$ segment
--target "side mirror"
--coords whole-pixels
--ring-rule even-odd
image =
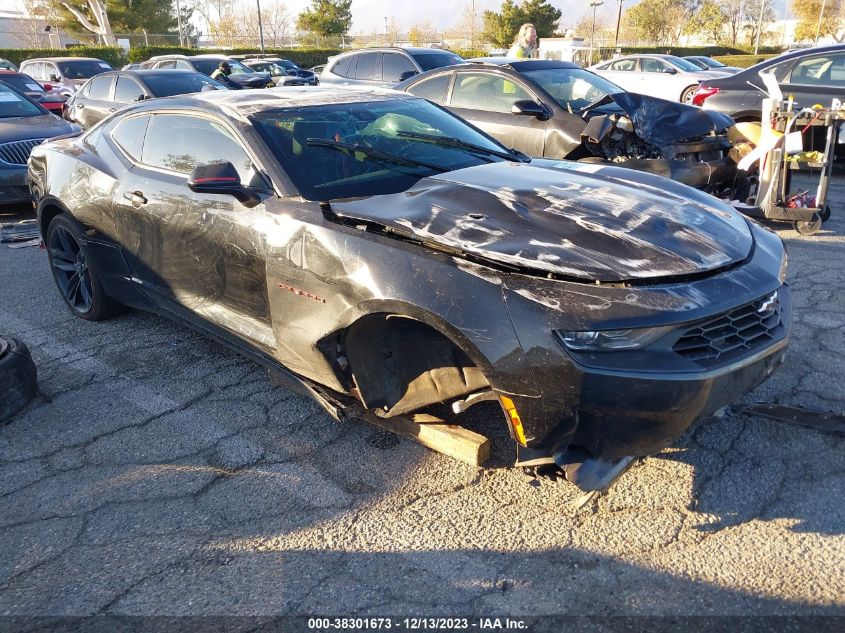
[[[53,82],[60,82],[60,77],[56,74],[50,74],[49,76],[49,80]]]
[[[532,100],[520,100],[522,101],[517,101],[512,105],[511,114],[518,115],[533,116],[541,120],[545,120],[548,119],[548,114],[545,108],[540,104]]]
[[[413,77],[418,74],[418,72],[414,70],[409,70],[401,73],[399,77],[399,82],[401,82]]]
[[[247,206],[254,206],[258,201],[258,197],[243,186],[238,173],[234,166],[229,161],[219,161],[198,165],[194,168],[187,182],[188,187],[192,192],[214,194],[231,195]]]
[[[138,95],[131,100],[134,102],[139,102],[144,100],[148,98],[146,94],[140,94]]]
[[[677,74],[677,70],[673,68],[666,68],[662,70],[662,73],[672,75]]]
[[[287,75],[293,76],[297,76],[297,71],[292,69],[288,69],[287,71]]]

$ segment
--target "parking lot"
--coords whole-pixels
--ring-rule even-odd
[[[271,386],[263,369],[174,323],[138,311],[98,324],[76,319],[68,312],[55,289],[43,250],[0,248],[0,331],[26,341],[38,366],[40,394],[0,430],[0,615],[156,614],[584,615],[845,614],[845,439],[789,424],[733,414],[701,421],[670,448],[635,465],[600,499],[577,510],[578,490],[567,483],[535,482],[508,466],[512,449],[497,408],[472,409],[472,426],[494,438],[493,458],[487,468],[472,468],[365,424],[337,424],[312,401]],[[794,306],[792,341],[786,365],[747,399],[845,411],[845,178],[838,176],[832,192],[832,219],[811,239],[781,230],[788,245]]]

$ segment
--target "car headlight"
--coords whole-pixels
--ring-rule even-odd
[[[640,349],[649,345],[658,340],[675,328],[674,326],[661,326],[663,327],[614,330],[573,331],[554,330],[554,333],[564,346],[571,351],[588,351],[593,352]]]

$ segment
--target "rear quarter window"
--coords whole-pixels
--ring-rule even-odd
[[[446,93],[451,75],[449,74],[444,74],[421,81],[408,89],[409,93],[439,104],[443,104],[446,99]]]
[[[136,162],[140,162],[144,140],[149,119],[149,115],[142,115],[124,119],[113,128],[111,135],[114,142],[130,157]]]

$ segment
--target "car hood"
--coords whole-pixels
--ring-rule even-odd
[[[50,138],[74,132],[79,129],[66,121],[51,114],[23,117],[0,118],[0,143],[4,143],[39,138]]]
[[[607,99],[613,102],[591,109],[586,118],[599,114],[606,114],[615,109],[614,104],[630,118],[637,136],[650,143],[659,147],[685,140],[707,135],[713,132],[721,132],[734,125],[733,119],[727,115],[718,112],[663,99],[634,93],[621,92],[608,95]]]
[[[386,227],[388,232],[471,258],[541,274],[553,273],[569,278],[606,282],[658,279],[704,273],[742,261],[748,256],[754,241],[746,223],[731,207],[702,193],[667,180],[618,168],[599,169],[613,176],[601,175],[592,165],[544,160],[542,165],[505,162],[487,164],[424,178],[405,192],[332,202],[331,209],[337,216]]]

